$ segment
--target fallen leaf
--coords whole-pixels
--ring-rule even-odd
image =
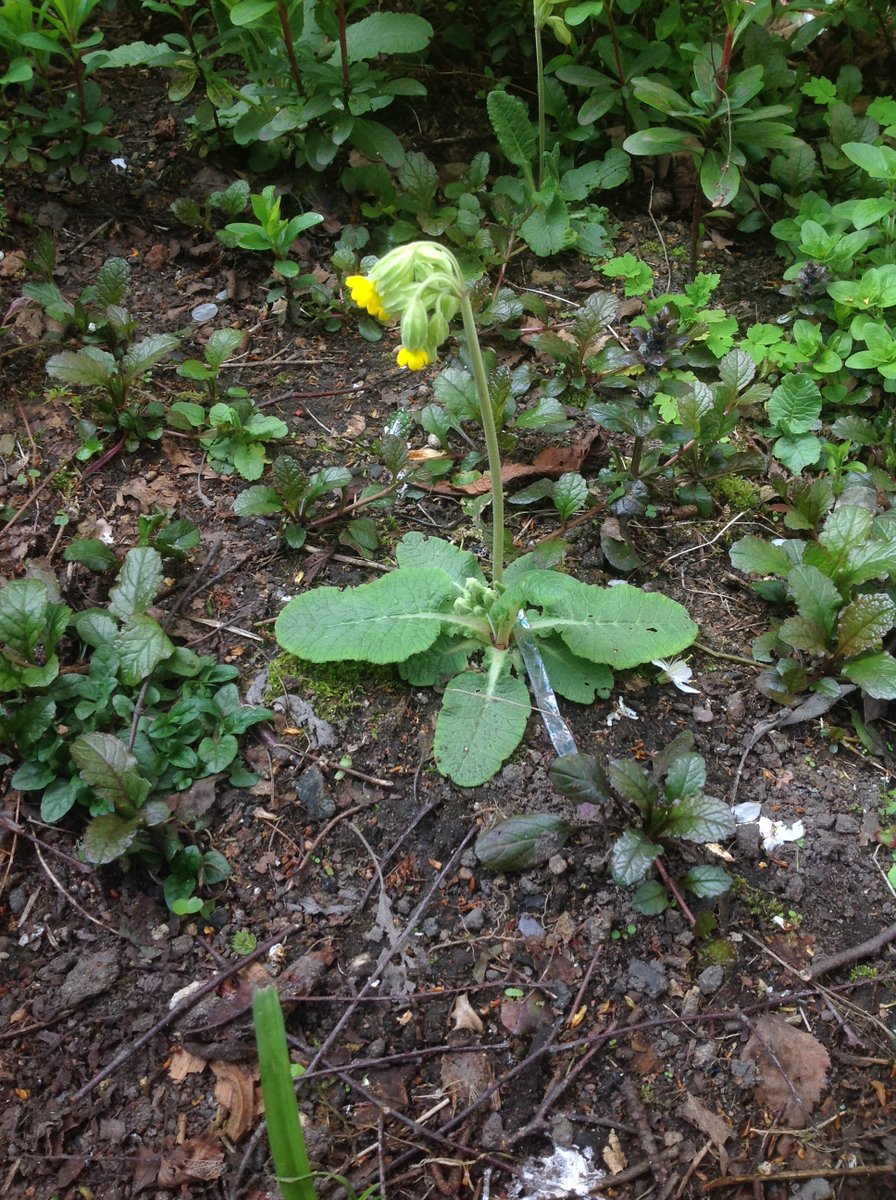
[[[190,1074],[202,1072],[205,1068],[206,1064],[205,1060],[189,1052],[181,1047],[176,1047],[169,1060],[168,1073],[171,1079],[176,1082],[180,1082]]]
[[[451,1012],[454,1030],[468,1030],[481,1035],[484,1031],[483,1022],[471,1005],[467,994],[461,994],[457,998]]]
[[[452,1112],[459,1108],[464,1108],[478,1099],[494,1081],[493,1068],[485,1051],[466,1051],[456,1054],[447,1054],[442,1058],[441,1073],[442,1087],[451,1099]],[[492,1095],[492,1103],[494,1108],[497,1092]]]
[[[611,1130],[606,1144],[602,1151],[602,1158],[611,1174],[615,1175],[626,1169],[628,1161],[623,1151],[616,1130]]]
[[[729,1157],[725,1144],[728,1138],[732,1136],[733,1131],[723,1119],[715,1114],[695,1096],[688,1094],[681,1107],[680,1111],[683,1118],[709,1137],[716,1149],[719,1157],[721,1175],[726,1174]]]
[[[208,1138],[198,1137],[187,1141],[164,1151],[158,1174],[157,1183],[160,1188],[173,1188],[192,1181],[212,1181],[220,1178],[225,1172],[224,1155],[217,1143]]]
[[[577,471],[581,468],[597,440],[605,437],[598,426],[586,431],[584,436],[569,445],[564,446],[550,445],[540,452],[531,465],[511,462],[503,464],[501,472],[502,483],[521,482],[528,479],[549,478],[556,479],[565,473]],[[491,490],[491,476],[486,474],[469,484],[457,485],[442,483],[433,485],[432,491],[448,494],[482,495]]]
[[[214,1094],[215,1100],[228,1115],[224,1130],[227,1137],[236,1143],[253,1126],[255,1114],[255,1083],[258,1076],[258,1069],[250,1070],[239,1063],[215,1060],[210,1063],[216,1079]]]
[[[770,1014],[755,1020],[753,1033],[742,1052],[742,1060],[756,1064],[759,1075],[755,1090],[756,1100],[776,1112],[783,1109],[783,1123],[794,1128],[804,1128],[825,1087],[827,1073],[830,1068],[830,1057],[823,1045],[811,1034],[788,1024],[780,1015]]]

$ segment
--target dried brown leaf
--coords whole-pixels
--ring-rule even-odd
[[[824,1090],[830,1063],[829,1053],[812,1034],[789,1025],[779,1014],[769,1014],[755,1020],[753,1033],[742,1052],[743,1061],[756,1063],[759,1075],[754,1094],[757,1101],[775,1112],[783,1110],[783,1123],[794,1128],[803,1128]]]
[[[628,1161],[623,1151],[618,1135],[615,1130],[611,1130],[607,1142],[602,1151],[602,1158],[612,1176],[626,1169]]]
[[[258,1076],[257,1068],[250,1070],[238,1063],[216,1060],[210,1063],[216,1079],[214,1094],[215,1100],[228,1115],[223,1131],[232,1141],[237,1142],[253,1126],[255,1115],[255,1082]]]
[[[481,1035],[484,1031],[483,1022],[472,1006],[467,994],[461,994],[457,998],[451,1012],[452,1026],[453,1030],[468,1030]]]
[[[695,1096],[687,1094],[680,1111],[683,1118],[708,1136],[714,1145],[719,1156],[720,1170],[722,1175],[726,1174],[729,1157],[725,1144],[728,1138],[732,1136],[733,1131],[723,1119],[714,1113]]]

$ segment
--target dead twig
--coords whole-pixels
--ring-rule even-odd
[[[859,945],[845,949],[832,955],[817,959],[808,970],[807,974],[813,980],[832,971],[872,956],[896,939],[896,924],[893,924]]]
[[[644,1107],[640,1100],[633,1079],[627,1075],[623,1080],[620,1089],[638,1133],[639,1140],[657,1184],[664,1189],[668,1182],[668,1170],[650,1126]]]
[[[759,1183],[764,1184],[787,1180],[792,1181],[816,1178],[841,1179],[885,1175],[896,1176],[896,1163],[888,1165],[874,1165],[840,1168],[827,1168],[820,1166],[807,1169],[799,1169],[776,1171],[771,1174],[751,1174],[727,1176],[706,1182],[703,1186],[704,1192],[745,1184]]]

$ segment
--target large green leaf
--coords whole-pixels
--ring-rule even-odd
[[[86,828],[80,847],[81,852],[86,860],[97,865],[107,864],[115,861],[127,853],[141,827],[141,821],[137,818],[125,818],[116,813],[109,813],[95,817]]]
[[[350,63],[374,58],[381,55],[411,54],[425,49],[434,33],[430,23],[421,16],[409,13],[375,12],[347,26],[346,33],[347,58]]]
[[[486,102],[489,117],[503,153],[510,163],[518,167],[530,169],[536,154],[536,132],[530,120],[527,107],[521,99],[501,90],[490,90]]]
[[[437,568],[445,573],[462,590],[470,577],[485,584],[485,577],[474,554],[464,550],[443,539],[412,532],[405,535],[398,543],[395,550],[396,558],[401,568]]]
[[[127,622],[115,640],[115,648],[121,659],[119,675],[123,685],[133,686],[149,676],[159,663],[174,653],[175,647],[159,623],[151,617],[137,613]]]
[[[702,148],[700,140],[694,135],[681,130],[653,127],[631,134],[622,142],[622,149],[629,154],[651,156],[660,156],[681,153],[698,154]]]
[[[50,602],[49,592],[45,584],[37,579],[13,580],[0,590],[0,646],[7,645],[16,657],[31,662],[34,650],[44,630]]]
[[[787,577],[788,589],[800,615],[808,621],[823,630],[826,637],[830,637],[833,631],[835,621],[843,602],[841,595],[831,579],[815,567],[804,563],[792,568]]]
[[[531,709],[527,684],[507,670],[502,656],[497,656],[487,672],[466,672],[456,677],[446,686],[444,700],[436,722],[433,751],[438,770],[462,787],[477,787],[494,776],[522,739]]]
[[[680,837],[697,842],[718,841],[734,835],[735,820],[730,806],[710,796],[699,794],[686,796],[665,813],[661,828],[656,831],[666,836]]]
[[[731,563],[737,569],[750,574],[787,576],[794,563],[783,547],[772,543],[755,535],[747,535],[734,543],[729,552]]]
[[[95,347],[87,347],[78,351],[64,351],[51,357],[46,363],[46,372],[52,378],[60,380],[64,383],[91,387],[105,387],[118,371],[116,361],[110,353]]]
[[[608,589],[569,580],[560,590],[543,584],[544,572],[533,572],[519,580],[531,601],[544,609],[541,616],[533,614],[529,618],[533,635],[538,636],[551,631],[558,632],[573,654],[593,662],[605,663],[619,669],[626,669],[659,658],[671,657],[688,646],[697,635],[697,627],[680,604],[660,594],[645,592],[625,584]]]
[[[896,616],[896,606],[888,595],[882,593],[856,596],[840,613],[836,634],[838,654],[846,659],[872,649],[878,648],[883,637],[892,627]]]
[[[480,834],[474,846],[475,855],[486,869],[497,871],[518,871],[546,862],[565,842],[572,831],[572,826],[556,814],[546,813],[532,813],[509,818]]]
[[[152,785],[138,773],[137,760],[120,739],[111,734],[94,732],[82,735],[72,742],[70,753],[82,779],[97,797],[111,805],[125,816],[130,817],[135,809],[141,807]]]
[[[774,390],[768,400],[768,415],[771,422],[783,433],[790,437],[815,431],[819,428],[822,399],[818,385],[806,375],[788,374]]]
[[[132,616],[145,612],[159,591],[163,576],[162,558],[153,547],[135,547],[128,552],[109,596],[108,611],[123,621],[128,621]]]
[[[526,219],[520,227],[520,233],[532,251],[540,257],[549,257],[571,247],[575,242],[575,234],[570,226],[568,208],[559,190],[544,203],[539,205]]]
[[[447,604],[457,593],[452,581],[443,570],[429,568],[400,568],[369,583],[344,591],[331,587],[313,589],[289,601],[278,616],[275,627],[277,642],[289,652],[314,662],[339,661],[350,659],[380,663],[399,662],[428,649],[436,641],[445,620]]]
[[[559,635],[538,638],[538,647],[545,665],[551,685],[555,692],[567,699],[582,704],[592,704],[597,696],[607,698],[612,690],[614,679],[612,670],[603,663],[594,663],[573,654]]]
[[[694,753],[680,754],[674,759],[669,767],[664,784],[664,793],[667,799],[676,801],[702,792],[706,779],[705,763],[701,755]]]
[[[483,642],[475,638],[465,637],[459,638],[452,634],[442,632],[430,648],[400,663],[398,668],[401,677],[413,686],[433,686],[462,672],[466,667],[472,652],[483,649]]]
[[[863,656],[846,664],[842,667],[842,674],[873,699],[891,700],[896,699],[896,658],[886,652]]]

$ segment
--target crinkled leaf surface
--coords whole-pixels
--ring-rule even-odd
[[[462,589],[469,577],[485,584],[485,577],[475,556],[470,551],[465,551],[445,540],[413,532],[404,536],[396,547],[396,558],[401,568],[437,568],[443,571]]]
[[[544,582],[545,571],[526,574],[519,581],[531,601],[542,608],[542,614],[528,616],[532,632],[537,637],[548,632],[558,632],[574,655],[623,670],[659,658],[669,658],[687,647],[696,637],[697,627],[680,604],[660,594],[648,593],[625,584],[612,588],[602,588],[565,577],[563,586]]]
[[[128,552],[109,596],[108,611],[123,621],[127,621],[136,614],[145,612],[154,599],[160,588],[163,576],[162,560],[160,554],[152,547],[135,547]]]
[[[611,785],[616,793],[626,801],[635,805],[642,814],[646,815],[658,797],[658,789],[645,770],[630,759],[611,760],[608,772]]]
[[[731,563],[737,569],[750,574],[787,576],[794,563],[782,546],[775,545],[754,535],[747,535],[734,543],[729,552]]]
[[[74,740],[71,746],[71,756],[78,768],[82,779],[96,796],[117,808],[122,805],[126,812],[131,806],[140,807],[148,794],[151,786],[150,782],[139,775],[136,758],[119,738],[111,734],[94,732],[82,735]]]
[[[549,775],[552,783],[564,795],[578,802],[586,802],[594,804],[608,804],[612,801],[607,774],[597,757],[589,754],[574,753],[558,757],[550,768]]]
[[[875,654],[866,655],[845,664],[842,669],[842,674],[869,696],[874,699],[889,700],[896,699],[896,658],[885,651]]]
[[[611,856],[611,875],[619,885],[630,886],[641,881],[650,869],[657,856],[662,852],[662,847],[654,843],[639,830],[627,829],[619,837],[614,844]]]
[[[159,663],[174,653],[175,647],[165,632],[156,620],[144,614],[137,614],[128,621],[115,640],[115,648],[120,657],[120,679],[127,686],[133,686],[147,677]]]
[[[691,893],[699,898],[711,898],[725,893],[731,888],[732,882],[731,876],[723,868],[710,865],[699,865],[691,868],[685,876],[683,882],[685,886]]]
[[[831,580],[815,567],[804,563],[792,568],[787,577],[788,588],[800,615],[811,623],[821,628],[828,637],[833,630],[835,619],[842,605],[842,598],[839,591]]]
[[[275,632],[279,644],[289,652],[313,662],[356,660],[378,663],[399,662],[428,649],[440,634],[448,601],[457,594],[450,577],[443,570],[430,568],[400,568],[369,583],[344,591],[331,587],[312,589],[288,602],[277,618]]]
[[[880,593],[855,597],[840,613],[836,635],[838,654],[848,658],[878,647],[883,636],[892,628],[896,614],[896,606],[887,594]]]
[[[679,837],[698,842],[716,841],[732,836],[735,830],[735,822],[730,806],[712,797],[699,794],[686,796],[664,812],[664,818],[657,831],[667,836]]]
[[[665,796],[671,800],[676,800],[702,792],[706,778],[705,762],[700,754],[688,753],[676,757],[669,767],[664,786]]]
[[[456,677],[446,686],[443,704],[436,722],[433,752],[439,771],[464,788],[478,786],[494,776],[522,739],[531,708],[527,684],[509,671],[497,658],[488,672],[466,672]]]
[[[500,822],[479,836],[474,847],[475,854],[485,868],[496,871],[512,871],[523,870],[546,861],[564,845],[572,830],[572,826],[561,817],[550,813],[532,813],[509,818]]]
[[[110,863],[118,859],[127,852],[141,826],[140,820],[136,818],[126,819],[113,812],[95,817],[86,828],[80,847],[86,861],[99,865]]]

